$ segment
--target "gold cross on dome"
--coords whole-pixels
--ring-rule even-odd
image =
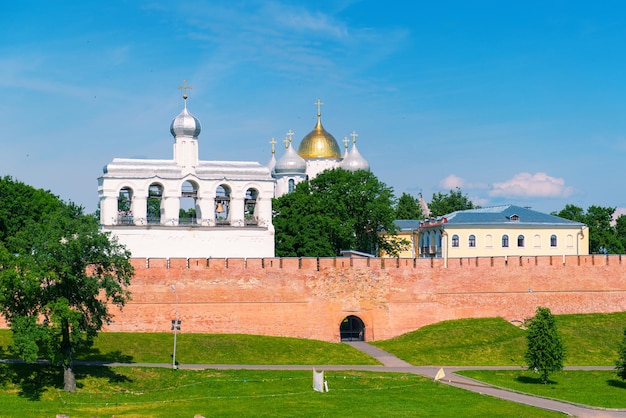
[[[187,86],[187,80],[184,80],[184,82],[183,86],[178,86],[179,91],[181,88],[183,91],[183,99],[185,99],[185,101],[188,97],[187,92],[187,90],[192,90],[192,86]]]
[[[342,141],[343,141],[344,145],[344,148],[347,149],[348,147],[349,139],[346,137],[344,137]]]
[[[357,143],[356,142],[356,137],[359,135],[354,131],[349,135],[351,135],[353,144]]]
[[[275,144],[277,143],[273,137],[269,143],[271,144],[271,150],[272,154],[275,154]]]
[[[286,138],[282,141],[285,142],[285,147],[286,149],[289,148],[289,143],[290,145],[291,141],[289,138]]]
[[[291,129],[286,133],[287,137],[288,138],[290,143],[293,141],[293,137],[294,133]]]
[[[325,104],[322,102],[321,101],[319,97],[317,101],[317,102],[313,103],[317,105],[318,109],[318,116],[321,115],[321,105]]]

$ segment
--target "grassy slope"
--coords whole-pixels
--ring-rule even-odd
[[[523,357],[526,346],[524,331],[500,318],[448,320],[390,340],[371,343],[417,365],[524,365]],[[241,364],[377,364],[374,360],[347,345],[292,338],[235,335],[179,334],[177,344],[177,359],[180,363]],[[556,315],[557,324],[566,346],[566,365],[615,365],[617,343],[621,341],[626,323],[626,312],[606,314]],[[171,333],[100,333],[92,351],[77,355],[78,359],[91,360],[170,363],[173,349],[173,337]],[[9,330],[0,330],[0,357],[11,357],[8,348],[12,341]]]
[[[331,364],[348,365],[354,364],[363,365],[381,365],[376,360],[348,345],[311,340],[293,338],[227,334],[179,334],[177,338],[177,362],[181,364],[278,364],[301,365]],[[86,352],[76,354],[74,359],[81,360],[150,363],[172,363],[173,335],[169,333],[100,333],[92,349]],[[8,347],[12,342],[9,330],[0,330],[0,354],[10,358]]]
[[[467,319],[441,322],[387,341],[373,342],[375,346],[390,352],[415,365],[524,365],[524,352],[526,348],[525,334],[523,330],[500,318],[488,318],[484,319]],[[623,338],[623,330],[626,326],[626,312],[608,314],[556,315],[558,329],[563,338],[566,350],[566,365],[615,365],[618,342]]]
[[[495,411],[502,416],[543,416],[544,412],[454,389],[412,376],[383,373],[335,372],[326,375],[332,390],[328,395],[310,391],[310,372],[250,371],[190,371],[159,369],[95,367],[78,369],[79,392],[74,395],[62,391],[61,375],[57,369],[38,366],[0,364],[0,403],[3,415],[24,417],[50,415],[63,412],[78,416],[174,416],[192,416],[197,413],[226,416],[246,415],[250,410],[269,416],[318,415],[322,409],[328,417],[343,415],[348,404],[351,414],[409,416],[481,416],[486,411]],[[525,346],[524,331],[497,317],[442,322],[376,345],[415,364],[468,365],[522,365]],[[373,364],[372,360],[347,345],[286,338],[239,335],[201,335],[181,334],[178,341],[178,359],[185,363],[315,364]],[[552,385],[537,385],[533,374],[526,371],[497,372],[469,371],[464,373],[504,387],[575,402],[608,407],[626,407],[613,398],[623,398],[624,384],[611,372],[562,372],[551,375]],[[566,345],[567,353],[566,365],[613,365],[626,322],[626,313],[557,316],[557,323]],[[102,333],[92,351],[77,356],[82,359],[145,362],[171,362],[172,334],[134,334]],[[0,356],[9,357],[10,331],[0,330]]]

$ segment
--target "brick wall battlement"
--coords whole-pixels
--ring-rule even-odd
[[[626,261],[619,255],[469,258],[448,259],[446,268],[444,259],[317,258],[209,259],[131,259],[136,271],[131,285],[132,299],[107,329],[115,331],[168,331],[178,302],[183,332],[212,333],[242,333],[311,338],[339,342],[341,321],[352,314],[364,321],[366,340],[388,339],[438,321],[471,317],[502,317],[508,320],[522,320],[532,315],[537,306],[548,306],[555,314],[626,311]]]
[[[451,258],[447,260],[440,258],[351,258],[346,257],[328,258],[185,258],[133,258],[132,263],[135,269],[166,268],[178,269],[182,268],[191,269],[234,268],[253,269],[304,270],[319,271],[324,268],[366,267],[371,269],[400,268],[443,268],[447,262],[447,268],[465,267],[533,266],[602,266],[612,264],[622,265],[626,263],[626,256],[620,255],[580,255],[578,256],[515,256]]]
[[[459,318],[502,317],[510,321],[521,321],[533,315],[537,306],[547,306],[556,314],[579,313],[602,313],[626,311],[626,261],[619,255],[573,256],[462,258],[442,259],[341,258],[178,259],[132,258],[135,273],[130,288],[132,298],[122,311],[113,310],[114,320],[105,330],[128,332],[169,332],[177,307],[182,324],[181,333],[236,333],[299,337],[333,341],[340,341],[340,325],[347,316],[357,316],[365,325],[366,341],[388,339],[433,323]]]

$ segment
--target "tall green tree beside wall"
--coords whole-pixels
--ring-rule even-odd
[[[527,341],[527,349],[525,355],[525,359],[528,365],[528,370],[533,370],[540,373],[542,382],[547,384],[549,374],[563,369],[563,362],[565,357],[565,353],[563,343],[558,331],[556,321],[549,308],[543,307],[538,307],[534,316],[527,321],[527,329],[526,333]]]
[[[395,214],[396,219],[409,220],[420,220],[425,218],[420,205],[419,198],[414,197],[407,193],[403,193],[399,199],[396,207]]]
[[[382,183],[370,172],[361,170],[354,172],[341,169],[323,171],[312,180],[296,185],[295,191],[273,200],[276,255],[283,257],[291,256],[330,257],[339,255],[342,250],[355,250],[375,254],[382,250],[391,255],[397,254],[401,244],[392,240],[385,240],[379,233],[385,231],[390,235],[396,234],[394,206],[396,202],[391,188]]]
[[[8,250],[13,250],[7,242],[8,238],[13,236],[29,222],[38,222],[45,214],[58,209],[62,206],[62,202],[54,195],[48,191],[40,189],[36,189],[23,183],[13,179],[9,175],[0,179],[0,243],[4,243]]]
[[[616,369],[618,377],[622,379],[622,380],[626,380],[626,328],[624,328],[622,341],[618,344],[618,359],[616,362]]]
[[[592,205],[586,211],[581,208],[574,205],[568,204],[564,209],[558,212],[554,212],[551,214],[570,220],[583,223],[587,225],[589,229],[589,252],[599,254],[606,253],[623,254],[626,248],[626,218],[620,220],[619,217],[614,225],[612,221],[616,208]]]
[[[66,204],[47,192],[36,191],[20,183],[2,184],[21,198],[21,203],[27,208],[22,212],[12,235],[7,237],[0,245],[0,311],[12,330],[15,350],[25,361],[32,362],[40,358],[46,358],[63,368],[64,386],[67,391],[75,391],[76,385],[72,356],[77,350],[91,345],[95,336],[110,319],[109,305],[113,304],[121,308],[130,297],[127,287],[133,274],[129,252],[106,234],[100,232],[98,223],[94,215],[85,215],[80,207],[73,204]]]
[[[448,193],[434,193],[431,201],[429,204],[429,208],[431,212],[431,216],[442,216],[455,211],[471,209],[476,207],[471,201],[468,196],[463,194],[460,188],[456,188]]]

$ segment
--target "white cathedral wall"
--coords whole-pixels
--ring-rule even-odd
[[[333,169],[339,167],[341,163],[342,159],[307,159],[306,162],[307,170],[306,168],[306,173],[310,179],[312,179],[322,172],[328,169]]]
[[[290,192],[289,189],[289,180],[294,180],[294,186],[306,179],[306,176],[302,174],[298,175],[290,174],[292,175],[281,176],[277,176],[276,180],[275,193],[276,198],[280,197]]]
[[[187,227],[149,227],[150,234],[146,234],[146,228],[116,226],[111,228],[103,227],[103,231],[108,232],[117,237],[119,242],[131,250],[132,257],[145,258],[249,258],[274,257],[274,229],[221,227],[206,229]]]

